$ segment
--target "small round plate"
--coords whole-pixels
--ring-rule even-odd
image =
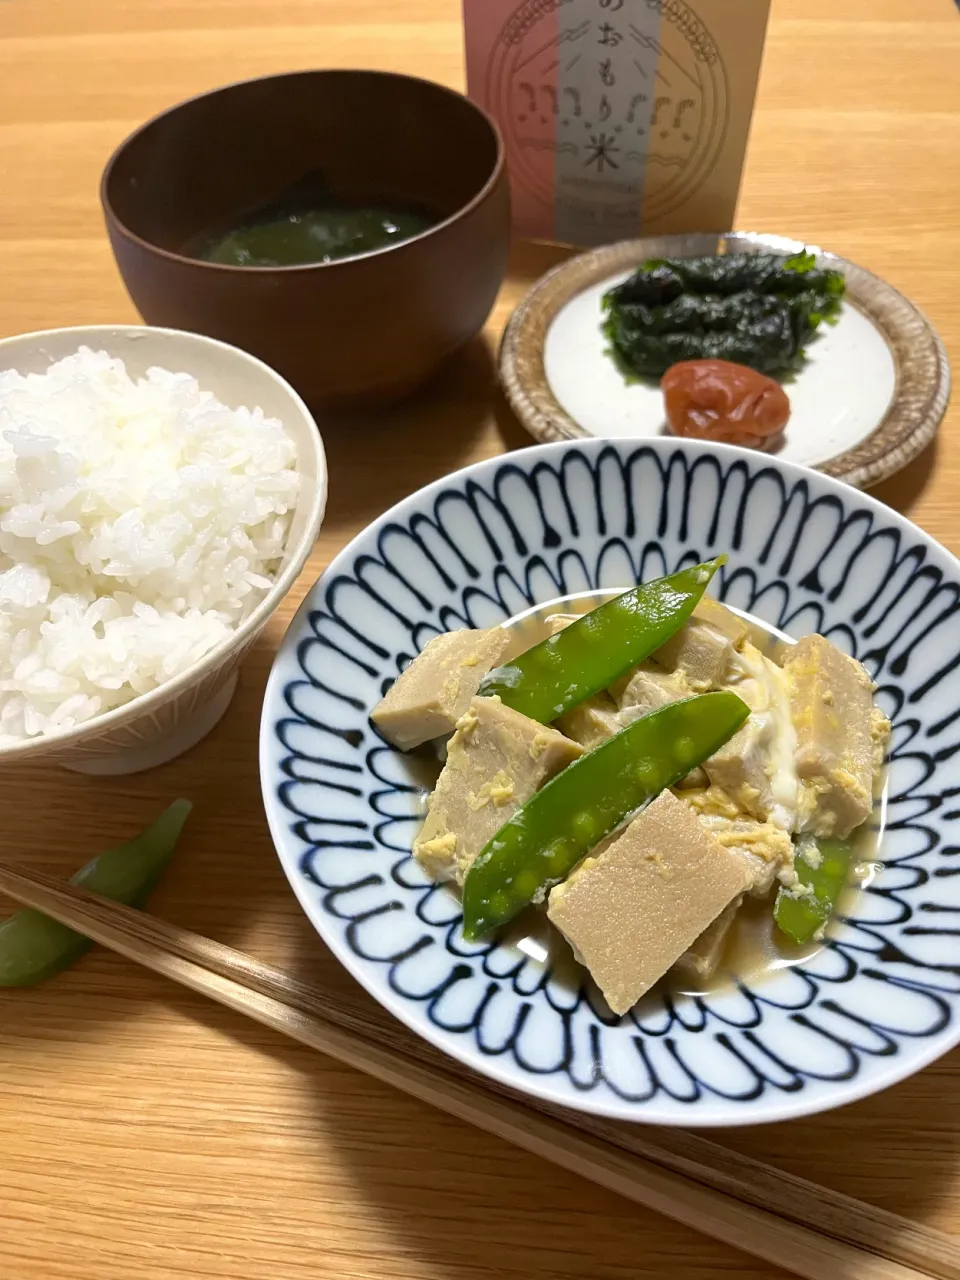
[[[819,265],[842,270],[847,282],[846,300],[836,324],[823,327],[808,347],[805,366],[785,384],[792,412],[778,456],[814,468],[862,489],[890,476],[911,461],[932,439],[946,409],[950,387],[949,363],[941,340],[921,312],[891,285],[846,259],[784,237],[745,233],[666,236],[618,243],[577,256],[544,275],[517,309],[505,330],[500,356],[500,377],[512,409],[533,436],[546,442],[587,436],[644,439],[668,435],[661,392],[654,383],[628,383],[609,356],[602,328],[601,296],[649,258],[753,252],[815,252]]]

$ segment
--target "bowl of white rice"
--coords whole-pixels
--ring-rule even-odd
[[[214,339],[164,328],[92,326],[28,334],[0,341],[0,767],[43,756],[52,762],[91,773],[131,773],[163,763],[191,747],[213,728],[230,704],[243,654],[296,580],[319,533],[326,499],[327,473],[320,432],[301,398],[279,375],[254,357]]]

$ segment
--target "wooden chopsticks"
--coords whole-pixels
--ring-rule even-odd
[[[583,1115],[520,1097],[461,1068],[381,1011],[359,990],[355,1002],[313,988],[234,949],[42,875],[0,865],[0,889],[15,900],[39,910],[133,960],[270,1027],[652,1209],[811,1280],[960,1280],[960,1241],[677,1129],[659,1131]]]

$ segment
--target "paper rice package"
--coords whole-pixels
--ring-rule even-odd
[[[464,0],[468,93],[498,121],[507,149],[517,235],[588,246],[653,233],[729,230],[733,224],[768,15],[769,0]]]

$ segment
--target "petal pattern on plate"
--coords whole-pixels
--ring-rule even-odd
[[[281,859],[321,933],[342,950],[368,988],[411,1024],[510,1085],[611,1114],[695,1124],[762,1118],[766,1107],[808,1109],[852,1099],[909,1070],[916,1055],[957,1042],[960,997],[960,669],[954,623],[960,592],[955,562],[891,511],[828,479],[733,450],[716,452],[686,441],[638,445],[593,441],[527,449],[449,477],[407,500],[355,539],[315,586],[291,627],[272,674],[264,711],[264,793]],[[430,883],[410,855],[428,785],[420,764],[386,745],[367,718],[376,700],[433,635],[458,626],[492,627],[532,605],[599,588],[626,587],[722,552],[730,559],[713,584],[720,597],[795,636],[817,631],[862,660],[879,684],[877,700],[894,721],[877,874],[867,891],[851,896],[822,950],[796,967],[696,996],[651,994],[624,1018],[614,1018],[592,983],[555,967],[550,957],[500,941],[464,942],[456,894]]]

